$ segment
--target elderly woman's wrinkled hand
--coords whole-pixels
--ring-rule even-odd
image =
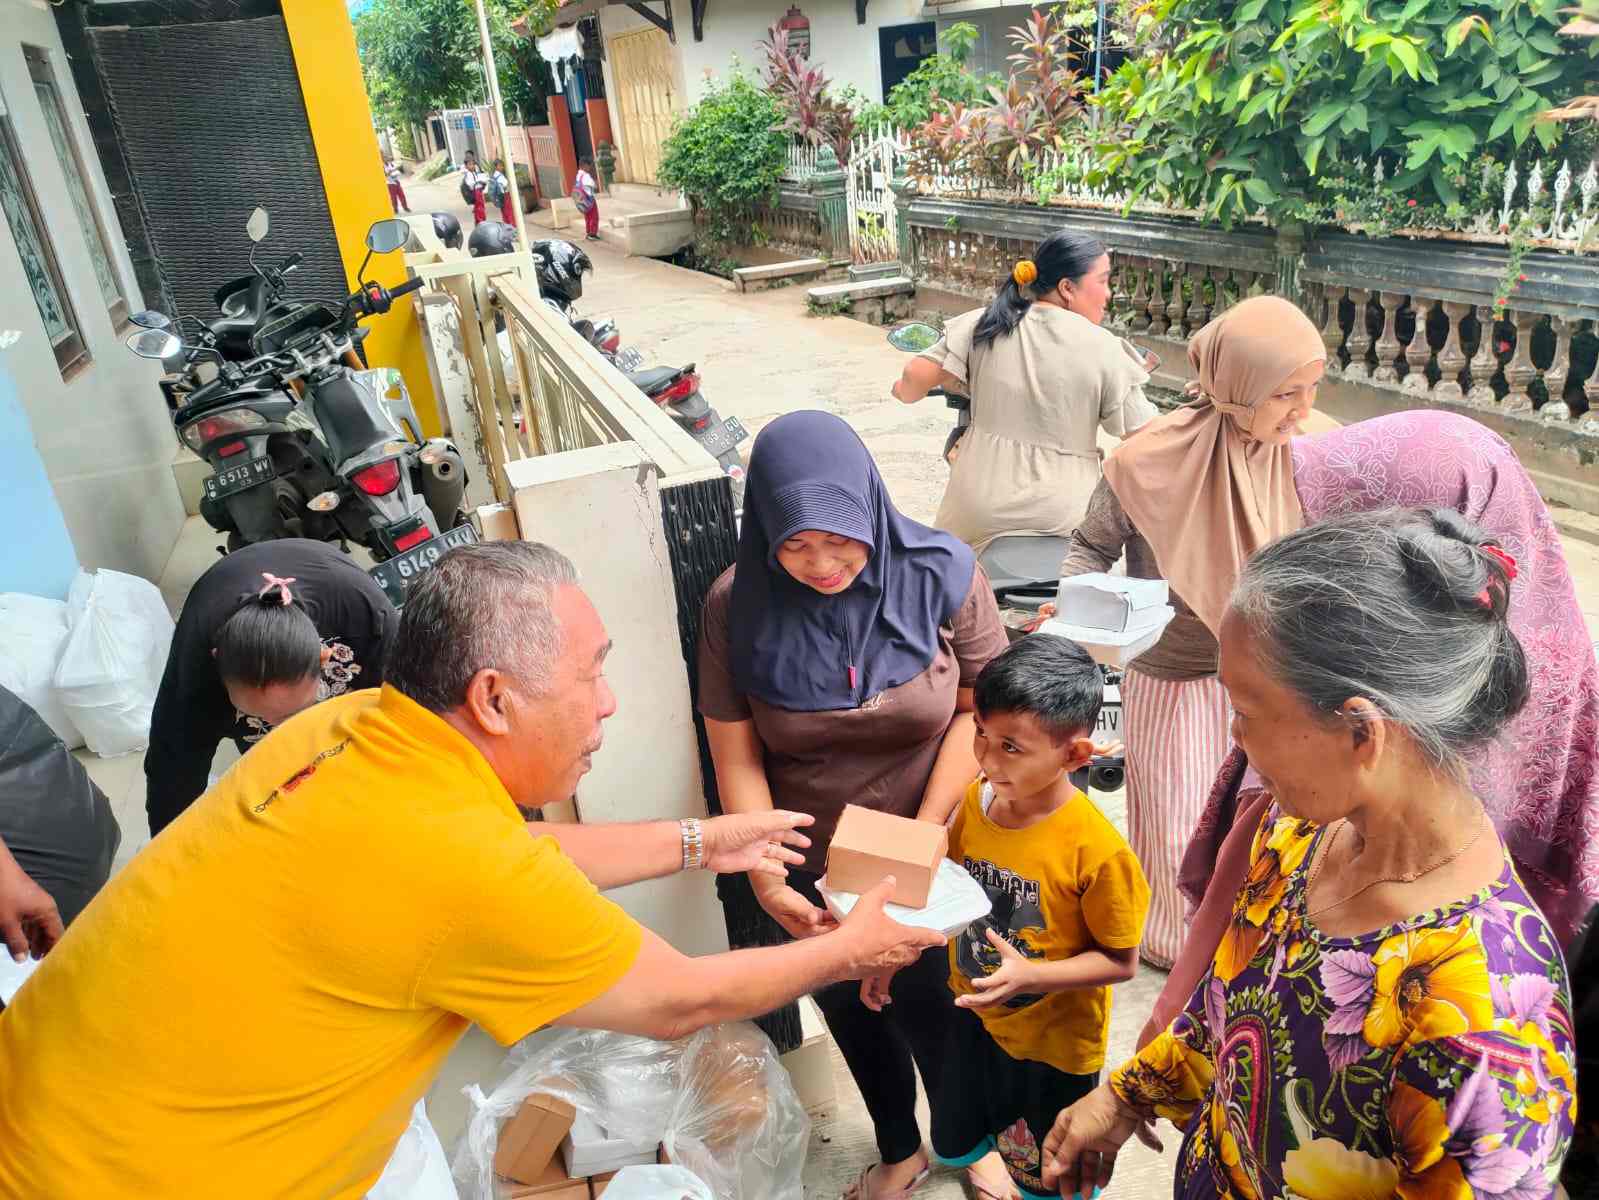
[[[1109,1184],[1117,1155],[1126,1141],[1138,1131],[1140,1116],[1120,1100],[1108,1084],[1102,1084],[1082,1099],[1060,1113],[1045,1140],[1043,1151],[1043,1180],[1047,1187],[1059,1186],[1061,1197],[1076,1196],[1084,1200],[1092,1200]]]

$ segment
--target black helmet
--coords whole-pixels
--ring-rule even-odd
[[[484,221],[475,227],[468,240],[469,254],[473,257],[491,256],[515,252],[516,245],[516,231],[512,226],[498,221]]]
[[[561,239],[543,239],[532,243],[531,249],[536,262],[538,283],[542,295],[561,304],[569,304],[582,296],[582,274],[592,270],[592,262],[584,251],[572,243]]]
[[[431,215],[435,234],[441,243],[448,248],[457,249],[461,248],[463,239],[460,223],[454,216],[446,212],[433,212]]]

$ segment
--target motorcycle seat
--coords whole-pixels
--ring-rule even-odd
[[[991,541],[978,558],[988,575],[997,599],[1017,607],[1035,608],[1042,603],[1053,601],[1058,587],[1061,564],[1070,546],[1070,538],[1037,534],[1001,535]]]
[[[660,390],[680,376],[683,372],[681,368],[656,366],[626,373],[630,381],[648,395]]]

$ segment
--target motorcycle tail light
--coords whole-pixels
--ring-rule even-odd
[[[218,448],[217,454],[222,457],[230,457],[246,450],[246,442],[239,440],[224,445]]]
[[[686,399],[700,388],[700,378],[695,372],[686,374],[661,393],[654,397],[657,403],[668,403]]]
[[[355,472],[350,477],[352,482],[366,494],[376,496],[388,494],[398,487],[400,480],[400,467],[397,459],[388,459]]]
[[[613,332],[601,342],[601,348],[607,353],[613,354],[617,352],[620,346],[620,337],[619,332]]]
[[[207,416],[185,427],[182,432],[183,441],[198,453],[204,445],[223,437],[244,433],[268,424],[266,418],[251,409],[240,408]]]
[[[693,430],[697,432],[704,430],[709,424],[710,419],[708,415],[697,419],[692,424]]]
[[[414,547],[428,540],[431,536],[427,526],[423,524],[413,531],[399,536],[394,541],[396,552],[402,552]]]

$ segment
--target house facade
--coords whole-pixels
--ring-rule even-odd
[[[159,368],[125,349],[130,314],[144,307],[118,216],[97,156],[51,8],[19,0],[0,0],[0,222],[0,487],[13,532],[0,559],[0,588],[61,598],[77,567],[107,567],[155,579],[163,571],[185,516],[171,467],[177,445],[158,384]]]

